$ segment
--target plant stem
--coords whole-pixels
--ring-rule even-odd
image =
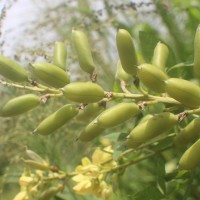
[[[185,67],[193,67],[194,65],[194,63],[182,62],[184,63],[179,63],[171,67],[167,70],[167,74],[168,73],[175,69]]]
[[[192,110],[186,111],[187,115],[190,114],[200,114],[200,108],[196,108],[198,109],[194,109]]]
[[[29,86],[12,83],[9,83],[5,81],[1,80],[0,79],[0,84],[10,87],[14,87],[16,88],[29,90],[39,92],[44,92],[49,93],[60,94],[61,92],[60,90],[56,90],[56,89],[49,88],[40,84],[37,84],[37,86]]]
[[[131,161],[118,166],[113,168],[110,170],[104,171],[105,173],[108,172],[112,172],[122,169],[124,169],[129,166],[136,164],[140,162],[156,155],[159,153],[160,153],[169,149],[174,145],[170,145],[158,151],[152,152],[148,154],[147,155],[140,158],[136,160],[131,160]]]
[[[153,143],[162,141],[169,137],[175,136],[175,133],[171,133],[173,134],[170,134],[166,136],[167,135],[158,138],[157,140],[154,140],[148,143],[146,143],[142,145],[138,146],[138,147],[133,149],[133,148],[127,150],[123,152],[120,156],[121,157],[122,157],[134,151],[137,151],[145,148],[148,147],[153,144]]]
[[[151,95],[145,96],[147,95],[140,94],[124,93],[120,93],[112,92],[112,97],[115,98],[121,98],[134,99],[140,101],[152,101],[152,100],[154,101],[166,103],[179,104],[180,104],[179,102],[174,99],[169,97],[164,97]]]
[[[126,93],[131,94],[131,92],[127,89],[127,85],[124,81],[120,81],[120,86],[123,92]]]

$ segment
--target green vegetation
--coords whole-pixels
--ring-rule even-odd
[[[149,200],[174,200],[178,199],[195,200],[200,198],[199,183],[200,166],[199,149],[199,126],[200,101],[199,92],[200,88],[199,73],[200,42],[199,38],[200,10],[198,1],[180,1],[166,2],[161,0],[135,3],[134,1],[100,1],[101,5],[97,6],[90,0],[62,1],[52,8],[44,3],[40,8],[41,18],[29,25],[24,34],[29,36],[30,46],[24,41],[19,41],[14,54],[7,55],[6,50],[10,41],[5,40],[1,44],[2,49],[0,59],[0,93],[1,97],[0,110],[0,196],[9,200],[49,200],[93,200],[97,199],[108,200],[120,199]],[[6,17],[5,13],[9,13],[11,7],[18,3],[13,1],[3,9],[1,17],[2,23]],[[49,36],[54,33],[53,39]]]

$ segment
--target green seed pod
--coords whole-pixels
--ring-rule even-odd
[[[129,74],[135,76],[137,71],[136,65],[137,67],[137,58],[136,54],[135,49],[132,38],[128,31],[127,31],[123,29],[119,29],[119,30],[116,37],[117,48],[118,52],[122,67],[123,67],[124,71],[125,71]]]
[[[60,88],[65,86],[66,85],[70,82],[69,78],[65,71],[64,71],[56,65],[44,62],[40,62],[30,65],[33,67],[33,71],[36,77],[48,85],[56,88]]]
[[[89,82],[75,82],[67,85],[63,88],[63,92],[64,94],[69,100],[82,103],[92,103],[100,101],[104,96],[104,91],[102,88],[102,87],[95,83]]]
[[[103,106],[98,103],[92,103],[87,105],[86,105],[83,110],[80,110],[78,115],[77,115],[76,119],[83,122],[88,122],[88,120],[90,120],[92,118],[96,117],[99,112],[103,109]]]
[[[165,92],[165,83],[164,81],[168,79],[168,77],[162,70],[158,68],[153,65],[149,64],[140,64],[142,65],[138,66],[138,71],[137,69],[138,76],[141,81],[145,86],[151,90],[156,92],[161,93]]]
[[[59,67],[65,71],[66,71],[66,65],[67,51],[66,46],[64,42],[57,42],[55,43],[54,52],[54,57],[53,62],[55,65]]]
[[[92,56],[91,50],[90,47],[87,36],[86,35],[84,32],[76,30],[73,30],[72,33],[72,39],[78,58],[79,64],[82,70],[90,74],[92,74],[94,72],[95,66]]]
[[[98,126],[96,119],[94,120],[88,124],[85,128],[81,133],[79,137],[80,140],[84,142],[87,142],[92,140],[101,134],[105,129]]]
[[[12,99],[5,103],[0,109],[0,116],[5,117],[12,117],[26,112],[33,109],[33,108],[37,107],[40,103],[40,97],[37,96],[33,94],[26,94]]]
[[[179,161],[179,169],[184,170],[190,170],[200,165],[200,139],[194,143],[191,147],[186,150],[182,156]]]
[[[161,69],[163,71],[165,71],[165,66],[168,58],[169,52],[169,51],[168,47],[164,44],[160,42],[158,42],[154,50],[154,52],[152,60],[152,64],[157,67]]]
[[[179,147],[185,146],[197,137],[200,132],[200,118],[196,118],[190,122],[186,127],[182,129],[178,135],[176,137],[174,143]]]
[[[169,95],[170,96],[186,106],[193,108],[198,107],[200,106],[200,87],[193,83],[189,81],[177,78],[171,78],[166,81],[165,80],[166,88],[165,86],[166,91]]]
[[[148,114],[144,116],[139,122],[139,124],[140,124],[148,120],[152,117],[154,116],[152,114]]]
[[[42,193],[38,198],[38,200],[48,200],[52,199],[52,197],[56,195],[56,194],[62,190],[63,190],[63,185],[58,185],[60,186],[55,187],[57,186],[53,186],[49,188],[42,192]]]
[[[116,74],[115,77],[120,80],[125,82],[129,82],[132,81],[133,83],[133,78],[130,74],[126,73],[122,67],[121,63],[122,62],[118,61]]]
[[[110,128],[118,125],[134,117],[140,113],[140,111],[139,106],[134,103],[127,103],[123,102],[125,103],[120,103],[107,109],[104,111],[98,116],[97,115],[97,120],[98,126],[99,126],[103,128]]]
[[[78,110],[75,105],[67,104],[66,104],[58,110],[50,115],[42,121],[34,131],[34,133],[38,133],[42,135],[48,135],[55,131],[61,127],[69,121],[78,114]]]
[[[49,170],[49,166],[43,163],[41,163],[31,160],[25,160],[23,161],[26,165],[27,166],[33,169],[36,169],[44,171],[48,171]]]
[[[9,58],[6,57],[2,55],[0,55],[0,74],[6,78],[12,81],[17,82],[23,82],[28,81],[28,78],[27,73],[23,67],[14,61]]]
[[[194,41],[194,73],[195,77],[200,78],[200,25],[198,25],[195,36]]]
[[[178,121],[178,117],[171,113],[167,112],[163,113],[162,113],[155,115],[142,123],[140,123],[132,130],[127,139],[127,141],[126,143],[129,148],[135,148],[143,143],[148,141],[153,138],[171,129]]]

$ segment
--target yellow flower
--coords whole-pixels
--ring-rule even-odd
[[[23,177],[22,175],[19,179],[19,183],[21,187],[27,187],[32,184],[33,184],[34,180],[34,178],[32,177],[23,175]]]
[[[28,193],[26,191],[22,191],[17,194],[16,195],[13,200],[28,200],[29,198]]]
[[[105,146],[110,146],[110,140],[105,138],[104,138],[100,141],[102,145],[102,146],[107,147]]]
[[[92,156],[92,163],[98,166],[100,166],[104,168],[112,168],[116,166],[117,166],[117,164],[113,159],[112,157],[113,151],[111,147],[112,146],[108,146],[106,147],[102,150],[99,148],[97,148],[94,152]]]
[[[92,162],[88,159],[90,158],[85,157],[83,159],[82,157],[81,163],[82,161],[82,165],[78,165],[75,170],[75,172],[79,173],[80,174],[84,174],[86,175],[95,177],[99,175],[99,167],[91,163]]]
[[[105,200],[109,199],[113,192],[112,187],[113,186],[109,185],[104,181],[102,181],[100,185],[101,189],[101,198],[104,200]]]
[[[112,168],[118,165],[117,164],[113,159],[112,157],[113,151],[110,145],[101,150],[100,148],[97,148],[94,152],[92,156],[92,160],[86,157],[82,158],[81,163],[81,165],[78,165],[75,170],[76,175],[71,179],[77,183],[73,188],[78,194],[92,194],[98,196],[96,197],[101,197],[105,200],[109,198],[112,193],[112,186],[107,184],[103,179],[104,179],[105,175],[102,171],[103,170]]]
[[[87,176],[80,174],[77,175],[72,178],[76,183],[77,181],[77,185],[76,185],[72,188],[79,194],[96,194],[98,191],[99,186],[99,182],[98,178],[94,178],[94,177]]]

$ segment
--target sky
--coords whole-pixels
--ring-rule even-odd
[[[12,4],[13,0],[1,0],[0,3],[0,13],[2,13],[2,10],[5,6],[7,9],[6,16],[4,20],[3,19],[2,27],[3,27],[1,31],[2,33],[0,38],[0,42],[4,41],[6,44],[4,50],[3,50],[5,54],[13,54],[13,51],[17,51],[17,45],[20,41],[26,43],[31,43],[30,38],[28,34],[25,30],[29,30],[29,28],[34,22],[40,18],[42,9],[45,7],[43,6],[49,5],[53,7],[55,6],[63,0],[42,0],[44,1],[38,0],[18,0]],[[47,3],[51,1],[51,4]]]
[[[3,25],[1,30],[2,34],[0,36],[0,45],[3,41],[4,42],[4,46],[0,50],[0,52],[9,56],[9,54],[12,55],[18,50],[20,42],[29,45],[27,44],[32,44],[34,42],[30,36],[30,32],[26,32],[25,30],[29,30],[29,28],[36,20],[41,19],[40,16],[43,17],[41,11],[42,13],[42,9],[47,7],[51,8],[55,8],[60,2],[63,2],[63,0],[0,0],[0,12],[1,14],[4,7],[9,8],[6,13],[6,17],[3,21]],[[101,4],[102,0],[97,0],[93,1],[91,0],[92,3],[92,7],[95,9],[101,8]],[[54,35],[51,36],[49,31],[48,35],[49,39],[53,39]],[[120,1],[120,0],[116,2],[129,2],[132,0],[128,0]],[[133,0],[131,1],[137,2],[142,1],[140,0]],[[143,3],[144,2],[149,2],[149,0],[142,0]],[[78,1],[67,0],[72,2],[76,2]],[[9,6],[13,4],[13,6],[9,7]],[[115,2],[117,1],[112,1]]]

